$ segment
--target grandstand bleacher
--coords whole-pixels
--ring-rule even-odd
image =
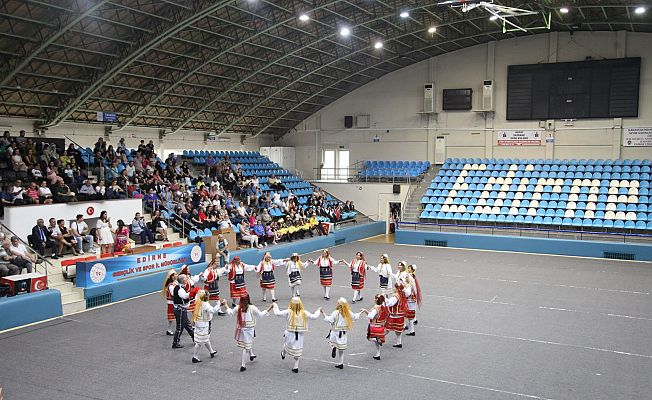
[[[420,201],[423,209],[420,215],[421,221],[428,222],[449,223],[454,220],[462,223],[552,226],[560,228],[569,227],[600,231],[615,230],[652,231],[652,205],[650,194],[650,178],[651,164],[649,160],[576,160],[448,158]]]
[[[405,179],[410,178],[416,178],[422,175],[430,166],[430,161],[370,161],[368,160],[364,162],[364,166],[359,175],[361,179],[376,179],[401,178]]]

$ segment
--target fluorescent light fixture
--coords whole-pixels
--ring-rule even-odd
[[[498,19],[498,16],[496,15],[492,15],[489,19],[490,21],[494,21]]]
[[[404,11],[399,14],[401,18],[408,18],[410,15],[408,11]]]
[[[309,21],[310,17],[306,14],[302,14],[299,16],[299,20],[301,21],[305,21],[303,22]]]
[[[342,27],[340,30],[340,35],[345,37],[349,35],[350,33],[350,29],[347,27]]]
[[[646,8],[641,6],[639,7],[637,7],[634,12],[637,14],[642,14],[646,12]]]
[[[570,10],[566,7],[562,7],[559,9],[560,13],[565,14],[567,14],[569,11]]]
[[[377,49],[381,49],[383,47],[383,43],[381,41],[377,41],[374,45],[374,48]]]
[[[433,27],[428,28],[427,32],[430,33],[435,33],[437,28],[433,26]]]

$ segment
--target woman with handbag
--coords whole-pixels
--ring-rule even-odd
[[[352,328],[353,324],[353,320],[358,320],[362,313],[367,313],[367,310],[363,309],[357,313],[352,312],[346,299],[342,297],[338,300],[336,310],[329,315],[326,315],[322,312],[325,321],[331,324],[331,328],[328,336],[329,342],[332,348],[331,357],[334,358],[338,355],[338,363],[334,366],[339,369],[343,369],[343,365],[344,353],[347,348],[348,340],[348,333]]]
[[[369,323],[367,333],[367,339],[374,342],[376,349],[376,354],[372,357],[376,360],[380,360],[380,355],[382,346],[385,341],[385,325],[389,314],[389,310],[385,304],[385,297],[381,294],[377,294],[375,297],[375,307],[368,313]]]

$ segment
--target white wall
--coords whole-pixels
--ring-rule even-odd
[[[387,220],[388,214],[388,202],[405,202],[409,185],[405,184],[401,184],[401,194],[393,194],[393,185],[385,183],[346,183],[316,182],[315,184],[342,201],[353,201],[356,209],[374,220]]]
[[[31,234],[31,230],[36,224],[37,219],[43,218],[47,227],[49,218],[66,219],[66,226],[70,226],[70,222],[72,222],[77,214],[82,214],[90,229],[94,228],[101,212],[106,210],[115,229],[118,220],[122,219],[126,225],[130,224],[133,219],[136,212],[142,212],[142,199],[126,199],[124,200],[114,200],[57,204],[47,205],[28,205],[13,207],[5,207],[5,214],[2,222],[12,231],[24,240],[27,240],[27,235]]]
[[[297,168],[303,171],[305,177],[313,176],[313,170],[321,161],[321,149],[344,146],[351,151],[351,163],[361,160],[393,159],[398,160],[434,160],[435,136],[446,135],[446,152],[448,157],[579,158],[652,158],[652,148],[621,147],[621,122],[609,119],[575,121],[575,127],[564,127],[561,121],[554,121],[554,143],[550,145],[510,147],[497,145],[494,131],[505,129],[539,129],[539,121],[506,121],[506,89],[507,69],[508,65],[547,62],[582,61],[589,55],[594,58],[642,57],[639,118],[622,119],[622,127],[652,126],[652,34],[619,32],[577,32],[572,36],[568,33],[550,33],[493,42],[464,49],[433,58],[396,71],[366,85],[336,101],[300,123],[293,132],[283,138],[279,144],[297,147]],[[482,82],[485,78],[494,80],[495,114],[486,118],[483,114],[468,111],[446,112],[441,110],[441,89],[471,87],[474,91],[474,108],[478,109]],[[423,108],[423,84],[432,81],[436,89],[436,115],[429,118],[418,114]],[[343,129],[344,115],[370,114],[371,129]],[[371,143],[375,134],[381,138],[380,143]]]
[[[125,138],[125,142],[129,148],[137,148],[141,140],[153,140],[157,152],[161,157],[171,151],[178,152],[185,150],[210,150],[258,151],[260,146],[268,145],[269,139],[263,135],[253,139],[249,139],[241,143],[240,136],[234,135],[224,135],[223,138],[227,138],[229,142],[215,141],[204,141],[204,132],[183,131],[167,136],[163,139],[159,139],[158,128],[128,127],[123,130],[111,132],[108,142],[115,146],[121,138]],[[82,146],[92,148],[99,137],[104,137],[105,125],[85,123],[63,123],[58,126],[49,128],[46,132],[45,137],[62,138],[66,136]],[[9,130],[13,136],[17,136],[20,130],[25,130],[28,136],[33,136],[34,121],[29,119],[0,117],[0,135],[2,131]],[[67,145],[71,142],[66,140]]]

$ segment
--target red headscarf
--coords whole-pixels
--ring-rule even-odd
[[[416,290],[416,296],[418,307],[421,308],[422,302],[422,298],[420,285],[418,280],[416,276],[416,274],[412,274],[413,277],[415,282]]]
[[[244,315],[247,311],[249,307],[250,303],[250,298],[249,294],[245,292],[241,298],[240,297],[240,302],[237,315],[235,334],[234,337],[237,342],[240,337],[241,332],[244,326]]]

